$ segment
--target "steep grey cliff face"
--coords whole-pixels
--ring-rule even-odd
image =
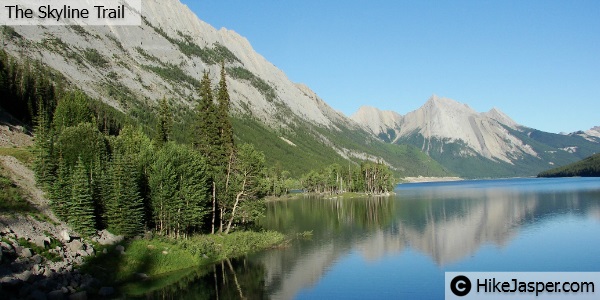
[[[229,73],[228,82],[232,102],[237,113],[249,113],[268,124],[281,126],[298,118],[320,126],[335,128],[335,122],[351,123],[342,114],[334,110],[314,94],[308,87],[291,82],[284,73],[255,51],[248,40],[231,30],[214,28],[201,20],[186,6],[176,0],[144,0],[141,13],[144,19],[141,26],[85,26],[81,27],[61,26],[16,26],[14,30],[24,38],[16,43],[5,43],[5,49],[18,56],[22,54],[41,61],[64,74],[73,85],[121,110],[126,110],[130,104],[115,99],[115,92],[132,95],[145,105],[154,106],[161,97],[173,98],[180,105],[193,106],[197,94],[195,83],[205,71],[209,71],[213,82],[217,82],[220,72],[220,59],[226,59]]]
[[[386,133],[388,129],[399,128],[403,119],[401,115],[395,112],[391,111],[383,111],[371,106],[361,106],[357,112],[353,114],[350,118],[364,127],[371,132],[377,135],[382,133]]]

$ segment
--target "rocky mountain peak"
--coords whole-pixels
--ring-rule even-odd
[[[583,134],[578,134],[590,141],[597,142],[599,142],[600,140],[600,126],[596,126],[582,133]]]
[[[517,138],[509,134],[502,124],[512,127],[519,125],[499,109],[495,108],[486,113],[479,113],[467,105],[448,98],[432,95],[422,107],[403,116],[389,112],[385,113],[372,107],[362,107],[351,118],[375,134],[387,133],[392,129],[395,133],[395,137],[392,142],[396,142],[408,137],[415,135],[421,136],[425,140],[421,146],[422,150],[427,153],[431,151],[443,151],[443,149],[431,149],[431,141],[436,139],[448,143],[464,143],[469,148],[464,150],[464,155],[480,155],[486,158],[511,163],[511,157],[517,157],[522,153],[537,156],[535,152]],[[391,116],[397,116],[393,120]]]
[[[516,129],[519,124],[517,123],[511,118],[499,109],[495,107],[489,111],[484,114],[488,117],[497,121],[502,124],[510,127],[514,129]]]

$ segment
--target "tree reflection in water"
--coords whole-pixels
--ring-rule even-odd
[[[193,270],[191,269],[166,275],[161,278],[148,281],[142,286],[136,287],[141,293],[137,295],[129,295],[128,298],[149,299],[225,299],[266,299],[267,295],[265,291],[265,267],[260,263],[250,261],[246,258],[239,258],[237,259],[228,259],[209,267]]]
[[[286,248],[268,250],[246,258],[222,262],[204,274],[195,275],[151,295],[149,299],[260,299],[270,297],[281,299],[295,298],[300,291],[316,285],[321,279],[336,263],[349,255],[360,255],[366,261],[374,262],[400,254],[409,248],[427,255],[441,271],[446,265],[468,259],[477,253],[486,244],[502,248],[510,247],[511,241],[529,226],[538,226],[561,216],[575,216],[581,219],[591,218],[600,220],[600,191],[597,180],[581,187],[581,182],[542,180],[532,183],[530,178],[505,182],[459,183],[451,185],[423,185],[416,189],[399,190],[396,196],[384,198],[329,199],[309,197],[304,199],[269,202],[265,217],[260,223],[264,228],[277,230],[291,236],[307,231],[313,232],[311,238],[294,240]],[[560,186],[561,181],[571,185]]]

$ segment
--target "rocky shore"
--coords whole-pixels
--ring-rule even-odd
[[[101,282],[88,274],[81,273],[78,268],[88,257],[94,257],[99,249],[107,250],[106,246],[121,242],[123,238],[119,236],[115,236],[106,231],[99,232],[96,236],[89,239],[83,239],[73,234],[64,225],[38,220],[31,216],[24,216],[20,215],[8,216],[2,215],[0,219],[0,299],[73,299],[106,298],[116,295],[114,287],[103,286]],[[123,246],[117,246],[114,251],[124,251]]]

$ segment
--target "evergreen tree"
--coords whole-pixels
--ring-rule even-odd
[[[171,109],[169,104],[167,100],[163,97],[159,104],[159,113],[157,125],[157,137],[156,139],[159,144],[163,144],[167,142],[171,139],[172,134],[173,120]]]
[[[111,163],[111,177],[110,194],[107,205],[107,224],[110,230],[118,234],[122,234],[128,236],[132,236],[141,232],[144,228],[144,205],[143,200],[140,196],[137,180],[138,176],[135,166],[132,162],[131,158],[115,154]]]
[[[106,208],[110,193],[110,184],[108,183],[109,179],[107,169],[107,163],[108,159],[106,155],[98,155],[98,157],[93,161],[90,176],[90,182],[94,207],[94,212],[96,219],[97,228],[101,229],[106,227]]]
[[[233,152],[234,146],[233,128],[231,122],[229,114],[230,106],[230,97],[227,89],[226,76],[224,61],[222,61],[221,70],[221,76],[218,88],[217,100],[218,104],[218,111],[219,131],[221,142],[222,148],[222,155],[226,156],[223,159],[226,161],[230,160],[231,153]]]
[[[152,214],[150,204],[150,189],[148,183],[150,168],[154,159],[155,148],[153,143],[143,131],[142,127],[135,127],[127,125],[121,129],[120,133],[116,138],[112,139],[113,154],[117,154],[129,160],[135,170],[135,181],[138,187],[139,195],[142,199],[144,206],[144,220],[152,220]]]
[[[53,154],[53,138],[48,126],[47,112],[44,107],[41,101],[38,104],[38,114],[36,120],[36,126],[34,131],[35,141],[35,150],[36,154],[34,162],[34,170],[38,184],[47,189],[51,187],[55,177],[56,166]]]
[[[68,93],[62,97],[58,103],[54,112],[52,124],[55,131],[59,134],[65,128],[78,125],[78,124],[87,122],[94,123],[93,115],[88,106],[89,101],[86,95],[79,91],[78,91]]]
[[[151,192],[151,200],[153,211],[153,217],[156,228],[163,234],[173,236],[185,236],[190,233],[202,230],[204,218],[208,211],[209,201],[207,192],[209,187],[206,172],[206,164],[200,154],[185,146],[177,145],[173,143],[166,143],[156,154],[151,170],[149,181]]]
[[[72,177],[72,194],[68,206],[68,210],[67,221],[76,231],[85,235],[92,235],[95,231],[95,225],[94,206],[92,197],[92,193],[89,182],[87,171],[81,159],[79,159],[74,169]]]
[[[218,162],[217,156],[219,151],[216,149],[219,144],[219,133],[217,115],[217,109],[214,103],[209,75],[207,72],[204,72],[200,85],[200,100],[196,108],[195,132],[194,147],[200,151],[200,153],[211,161]]]
[[[67,127],[62,130],[58,136],[56,144],[57,152],[61,153],[67,165],[71,168],[75,165],[78,159],[81,158],[87,169],[91,169],[92,162],[99,156],[105,155],[107,151],[107,144],[104,135],[98,130],[96,126],[91,123],[81,123],[71,127]]]
[[[185,233],[197,231],[201,231],[204,218],[209,212],[209,182],[206,169],[206,164],[201,155],[182,146],[184,161],[179,165],[180,181],[181,179],[178,196],[183,206],[184,215],[182,216],[184,231]]]
[[[226,219],[225,213],[229,210],[231,212],[231,200],[236,197],[235,193],[231,188],[232,177],[233,173],[233,164],[236,158],[232,123],[229,115],[230,105],[230,97],[227,89],[226,76],[226,71],[224,61],[221,61],[221,75],[218,87],[217,96],[217,120],[218,140],[215,148],[218,152],[217,156],[216,165],[213,170],[213,180],[215,192],[213,196],[219,209],[219,232],[223,232]]]
[[[215,232],[215,225],[219,220],[217,219],[219,215],[217,211],[218,205],[217,195],[221,196],[223,189],[223,175],[225,169],[223,159],[225,156],[222,152],[222,140],[220,135],[218,115],[217,114],[217,108],[214,103],[211,87],[211,82],[207,72],[204,72],[200,87],[200,101],[196,109],[195,132],[195,140],[194,145],[205,158],[209,164],[209,180],[211,188],[212,200],[211,234]]]
[[[151,166],[149,180],[152,215],[154,224],[157,231],[168,236],[171,233],[172,223],[169,207],[173,205],[173,201],[176,197],[178,186],[178,180],[177,167],[173,161],[176,157],[175,145],[171,143],[167,143],[166,145],[158,150]]]
[[[58,218],[66,222],[69,211],[69,206],[70,200],[72,196],[71,179],[70,172],[63,159],[61,154],[59,155],[58,164],[57,174],[50,191],[49,195],[51,208]]]

